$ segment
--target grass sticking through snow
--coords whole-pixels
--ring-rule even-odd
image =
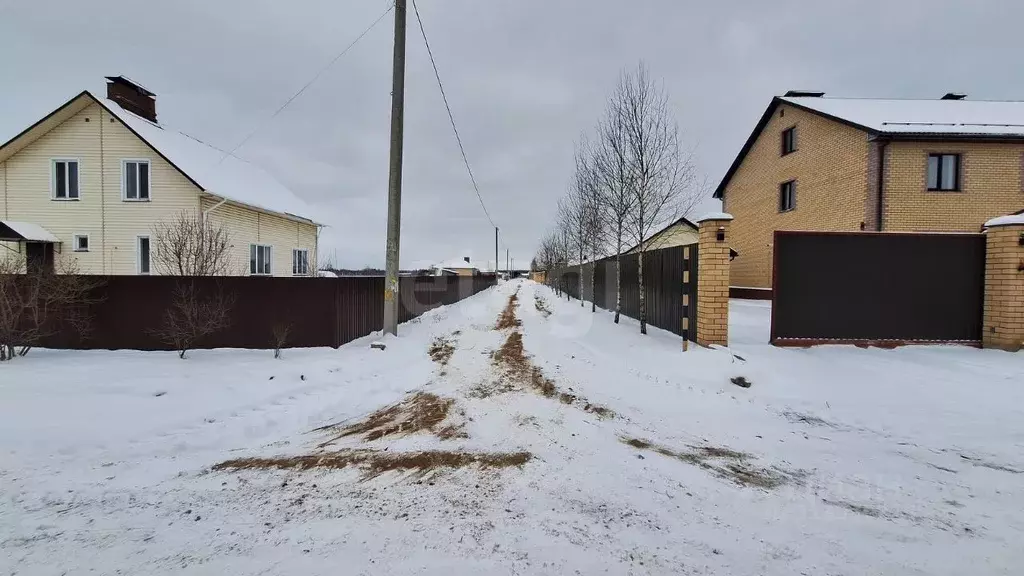
[[[514,328],[521,326],[521,322],[516,316],[516,307],[518,303],[518,294],[519,288],[517,288],[515,293],[511,295],[506,306],[500,315],[496,324],[495,329],[500,330]]]
[[[450,337],[446,336],[438,336],[432,343],[428,351],[430,357],[442,367],[447,365],[456,349],[454,343]]]
[[[262,470],[269,469],[303,470],[322,469],[341,469],[353,466],[360,469],[364,480],[374,478],[390,471],[411,472],[420,477],[434,470],[463,468],[474,466],[484,469],[495,469],[524,466],[533,456],[529,452],[487,453],[444,451],[426,451],[402,453],[365,450],[345,450],[333,453],[285,457],[232,459],[213,466],[214,471]]]
[[[552,313],[550,309],[548,308],[546,300],[538,293],[535,293],[535,307],[538,312],[541,313],[544,318],[548,318]]]
[[[752,457],[748,454],[710,445],[698,446],[688,446],[686,451],[679,451],[641,439],[622,437],[621,442],[639,450],[652,451],[667,457],[673,458],[704,469],[718,477],[730,480],[742,486],[756,487],[770,490],[800,479],[803,474],[783,470],[778,468],[764,468],[753,466],[749,461]]]
[[[406,397],[402,402],[380,409],[355,423],[342,426],[340,424],[324,427],[317,430],[337,431],[336,435],[320,445],[322,447],[339,439],[362,434],[364,441],[372,441],[387,437],[402,436],[427,431],[442,439],[466,438],[467,436],[461,424],[440,425],[447,419],[455,403],[453,399],[440,397],[433,394],[420,392]]]
[[[611,409],[588,401],[572,393],[559,390],[555,383],[544,375],[542,370],[533,364],[524,351],[522,335],[518,330],[510,333],[501,347],[492,354],[493,361],[499,366],[505,368],[502,375],[506,388],[509,380],[525,385],[545,397],[559,400],[563,404],[575,406],[587,412],[592,413],[602,418],[612,418],[616,415]],[[509,305],[499,318],[498,327],[502,325],[504,317],[515,319],[515,294],[509,299]],[[499,388],[502,382],[498,383],[493,389]]]

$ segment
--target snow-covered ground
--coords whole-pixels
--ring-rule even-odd
[[[694,348],[684,353],[677,337],[657,329],[642,337],[631,319],[615,327],[608,312],[592,313],[530,281],[512,281],[406,324],[384,351],[369,349],[372,337],[333,349],[290,350],[278,361],[269,351],[201,350],[182,362],[172,353],[37,351],[0,367],[0,574],[648,574],[1020,574],[1024,551],[1024,354],[952,347],[776,349],[766,344],[770,309],[764,302],[734,301],[731,308],[731,350]],[[450,409],[441,423],[366,424],[367,415],[417,392],[433,393]],[[384,471],[386,463],[425,451],[476,458],[528,453],[523,465]],[[257,466],[279,461],[318,465],[308,469],[211,469],[225,460]],[[498,317],[516,291],[518,326],[496,330]],[[364,459],[346,468],[326,467],[330,458]],[[747,390],[729,382],[740,375],[753,384]],[[519,333],[528,359],[513,354]],[[346,425],[362,426],[359,434],[344,435]]]

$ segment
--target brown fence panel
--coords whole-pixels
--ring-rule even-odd
[[[985,239],[982,234],[940,234],[780,232],[775,232],[773,295],[771,341],[776,344],[789,345],[821,342],[932,341],[975,343],[981,340],[984,281]]]
[[[229,326],[197,343],[197,348],[240,348],[265,349],[275,347],[274,328],[279,325],[290,327],[285,347],[338,346],[382,329],[384,277],[303,278],[127,276],[105,276],[90,298],[97,302],[89,307],[91,331],[85,338],[56,319],[48,336],[37,345],[50,348],[168,350],[174,348],[156,334],[173,302],[176,287],[185,283],[194,286],[200,295],[224,294],[232,301]],[[452,304],[495,285],[495,276],[400,278],[401,301],[400,321],[407,321],[441,305]]]
[[[682,335],[683,294],[684,246],[677,246],[644,252],[644,290],[648,324]],[[584,265],[581,285],[578,265],[549,272],[548,284],[556,284],[570,296],[578,299],[582,291],[585,300],[595,301],[598,307],[614,311],[616,301],[615,258],[609,257],[596,262],[595,284],[594,295],[590,294],[590,264]],[[639,318],[640,300],[639,277],[639,254],[621,255],[621,311],[624,316]],[[693,252],[692,260],[696,262],[696,252]],[[693,279],[696,274],[694,265]]]

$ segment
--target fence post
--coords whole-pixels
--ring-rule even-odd
[[[712,213],[698,220],[698,229],[697,315],[696,338],[697,343],[703,346],[717,345],[728,346],[729,266],[729,227],[733,216],[723,213]]]
[[[1024,345],[1024,215],[998,217],[986,223],[986,248],[982,344],[984,348],[995,348],[1011,351],[1021,350]]]

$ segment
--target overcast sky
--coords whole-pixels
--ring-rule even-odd
[[[621,70],[643,61],[664,81],[688,145],[695,149],[698,173],[716,185],[773,95],[795,88],[822,90],[833,96],[936,98],[949,91],[962,91],[977,99],[1024,99],[1019,42],[1024,3],[1013,0],[806,0],[691,2],[673,0],[419,0],[419,6],[483,199],[502,233],[503,243],[520,264],[529,260],[571,175],[573,142],[596,122]],[[126,74],[156,92],[159,121],[223,148],[232,148],[257,126],[263,126],[236,154],[261,165],[317,210],[316,218],[331,225],[321,239],[321,254],[336,252],[338,264],[351,267],[384,264],[393,19],[388,16],[281,114],[267,123],[271,114],[384,11],[387,0],[89,0],[0,0],[0,138],[3,142],[84,88],[103,91],[103,75]],[[475,196],[461,160],[410,5],[409,21],[402,252],[403,267],[469,255],[478,260],[493,259],[493,231]],[[711,199],[701,208],[718,209]]]

